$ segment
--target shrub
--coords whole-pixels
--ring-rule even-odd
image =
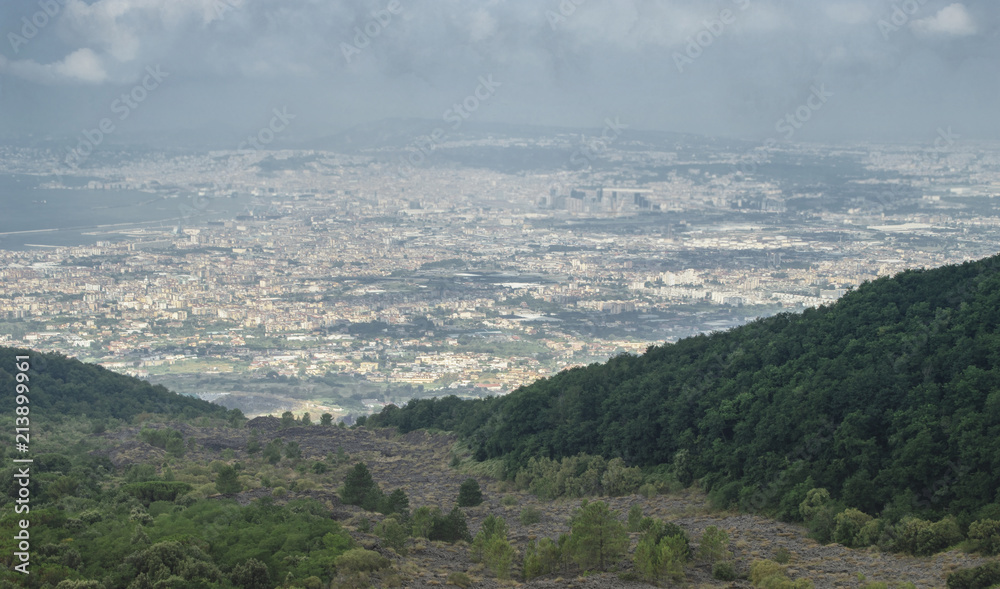
[[[382,556],[376,552],[361,548],[356,548],[347,551],[335,559],[335,565],[338,570],[349,573],[358,572],[370,572],[379,570],[389,566],[389,560]]]
[[[956,571],[948,576],[946,581],[948,589],[986,589],[1000,582],[1000,562],[994,561],[975,568]]]
[[[825,488],[815,488],[807,492],[806,499],[802,501],[799,507],[799,511],[803,521],[809,522],[830,500],[830,494]]]
[[[622,458],[614,458],[607,463],[606,469],[601,478],[601,483],[605,493],[611,496],[619,496],[629,494],[635,492],[642,483],[643,477],[641,470],[634,467],[626,467]]]
[[[513,506],[518,505],[519,501],[518,497],[511,495],[505,495],[501,500],[501,504],[505,506]]]
[[[639,543],[635,551],[634,558],[636,568],[645,579],[656,584],[664,577],[678,583],[684,579],[684,566],[687,560],[688,548],[685,538],[680,535],[667,536],[655,541],[656,533],[650,530]]]
[[[759,560],[752,563],[750,571],[750,579],[753,585],[762,589],[813,589],[813,582],[803,579],[793,581],[788,578],[785,571],[785,567],[776,562],[765,560]]]
[[[472,586],[473,582],[471,578],[465,573],[456,571],[449,574],[446,581],[450,585],[454,585],[464,589]]]
[[[699,558],[710,563],[727,559],[729,555],[728,548],[730,540],[727,533],[714,526],[708,526],[703,534],[700,542],[698,554]]]
[[[491,514],[484,521],[472,544],[470,551],[473,560],[477,562],[482,561],[484,544],[494,537],[502,537],[506,539],[508,534],[508,529],[505,521],[501,518]]]
[[[482,493],[479,484],[475,479],[470,477],[463,482],[460,488],[458,498],[458,505],[461,507],[468,507],[477,506],[481,504],[483,500]]]
[[[737,579],[737,575],[735,569],[731,563],[727,562],[716,562],[712,569],[712,575],[714,579],[724,581],[733,581]]]
[[[648,499],[655,497],[658,493],[657,487],[651,483],[645,483],[639,487],[638,492],[640,495],[645,497]]]
[[[758,560],[751,563],[749,580],[755,585],[760,585],[764,579],[778,575],[785,576],[785,567],[776,562],[768,560]]]
[[[988,555],[995,555],[1000,553],[1000,521],[987,519],[974,522],[970,525],[968,536],[974,543],[976,550]]]
[[[524,565],[524,574],[526,581],[542,575],[552,574],[557,571],[562,560],[561,550],[558,544],[549,538],[543,537],[536,544],[535,540],[530,541],[525,552]]]
[[[855,547],[864,547],[873,545],[877,543],[881,533],[881,520],[874,518],[867,522],[858,532],[855,536],[854,541]]]
[[[539,523],[542,519],[542,513],[538,508],[528,505],[521,510],[519,520],[522,525],[527,526]]]
[[[431,508],[426,506],[422,506],[414,511],[411,521],[412,535],[419,538],[429,538],[436,517],[440,517],[440,511],[436,508]]]
[[[895,528],[895,549],[918,556],[926,556],[934,554],[962,540],[962,536],[960,530],[954,518],[948,517],[934,523],[916,518],[909,517],[903,519]]]
[[[783,565],[788,564],[791,560],[791,553],[786,547],[782,546],[776,549],[774,553],[773,560],[778,563]]]
[[[858,536],[864,526],[874,519],[870,516],[854,508],[849,508],[835,516],[834,523],[833,540],[836,542],[848,547],[858,547]]]
[[[374,530],[375,534],[383,541],[385,545],[391,548],[404,557],[406,554],[405,546],[408,535],[404,527],[396,518],[391,517],[383,520],[377,524]]]

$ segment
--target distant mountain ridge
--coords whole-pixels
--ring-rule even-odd
[[[763,319],[726,332],[704,335],[649,349],[643,356],[619,356],[603,364],[570,370],[520,389],[505,397],[466,402],[453,398],[410,402],[404,409],[391,407],[367,419],[368,426],[394,425],[405,431],[425,427],[457,431],[480,459],[502,459],[511,473],[537,456],[560,458],[582,452],[624,458],[628,463],[648,467],[665,464],[685,484],[698,479],[718,503],[767,510],[792,518],[809,488],[826,487],[838,500],[872,514],[889,510],[941,515],[948,513],[970,515],[984,509],[1000,509],[1000,255],[979,261],[929,270],[914,270],[866,283],[829,306]]]

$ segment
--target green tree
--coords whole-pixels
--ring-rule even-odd
[[[278,463],[281,459],[283,442],[279,439],[274,439],[267,444],[264,448],[262,455],[265,461],[273,465]]]
[[[294,414],[290,411],[286,411],[282,413],[280,420],[280,425],[283,429],[291,427],[295,425],[295,419]]]
[[[412,535],[415,537],[429,538],[436,518],[441,517],[440,511],[436,508],[431,508],[423,505],[415,510],[412,517]]]
[[[651,531],[646,533],[637,546],[634,557],[636,568],[646,580],[656,583],[665,578],[678,583],[684,579],[684,566],[687,560],[687,544],[685,538],[677,534],[656,539],[656,533]]]
[[[727,533],[715,526],[708,526],[702,536],[699,546],[698,555],[700,559],[712,563],[722,560],[727,560],[729,557],[728,549],[730,541]]]
[[[448,515],[444,517],[435,517],[428,538],[431,540],[439,540],[453,543],[460,540],[471,541],[472,539],[468,529],[467,521],[465,515],[458,507],[454,507]]]
[[[608,566],[620,560],[628,547],[628,537],[625,529],[615,512],[609,509],[608,505],[601,500],[588,503],[586,499],[572,519],[569,546],[572,557],[582,569],[590,569],[607,570]]]
[[[346,504],[353,505],[362,505],[365,499],[373,489],[377,489],[377,486],[370,473],[365,463],[359,462],[346,475],[343,489],[341,493],[341,498]]]
[[[238,493],[243,489],[238,479],[237,473],[234,467],[229,465],[224,465],[219,470],[216,478],[215,485],[218,492],[222,494],[227,494]]]
[[[269,572],[267,566],[258,560],[252,558],[235,567],[230,575],[230,579],[233,584],[242,589],[271,589],[272,585]]]
[[[296,461],[302,458],[302,454],[301,449],[298,443],[294,440],[288,442],[285,448],[285,456],[290,460]]]
[[[325,426],[331,426],[333,417],[331,413],[322,413],[321,418],[320,425]]]
[[[637,532],[641,531],[641,527],[643,516],[643,514],[641,506],[637,504],[633,504],[629,510],[627,518],[627,526],[628,532]]]
[[[471,546],[471,553],[474,560],[483,562],[486,566],[497,578],[504,579],[509,578],[514,555],[514,550],[508,539],[508,529],[505,521],[501,518],[491,514],[484,521]]]
[[[312,423],[310,413],[306,412],[307,413],[304,413],[301,420],[301,424],[304,426],[308,426],[313,424]]]
[[[464,481],[460,487],[458,498],[458,505],[462,507],[468,507],[480,505],[483,499],[479,484],[475,479],[470,477]]]

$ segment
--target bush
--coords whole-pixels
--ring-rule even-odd
[[[859,548],[873,545],[878,542],[881,533],[882,521],[876,518],[869,521],[859,530],[854,539],[854,545]]]
[[[440,511],[436,508],[431,508],[426,506],[422,506],[414,511],[411,521],[411,532],[414,537],[423,538],[429,538],[435,519],[440,516]]]
[[[505,495],[501,500],[501,505],[508,506],[513,506],[518,505],[519,501],[518,497],[511,495]]]
[[[733,581],[737,579],[737,575],[734,566],[728,562],[716,562],[712,569],[712,575],[714,579],[724,581]]]
[[[806,499],[802,501],[799,507],[799,511],[803,521],[807,522],[814,518],[830,500],[830,494],[825,488],[815,488],[807,492]]]
[[[934,554],[951,546],[961,541],[962,537],[960,530],[954,518],[948,517],[934,523],[916,518],[909,517],[904,519],[894,528],[896,540],[893,547],[897,550],[919,556],[926,556]]]
[[[948,589],[986,589],[1000,582],[1000,562],[993,561],[972,569],[966,569],[958,571],[949,575],[946,582]]]
[[[662,579],[668,579],[678,583],[684,579],[684,566],[687,562],[688,546],[685,538],[678,534],[664,537],[657,542],[655,531],[651,530],[645,534],[635,550],[634,559],[636,568],[647,581],[657,583]]]
[[[974,522],[970,525],[968,535],[969,539],[973,541],[975,549],[987,555],[997,555],[1000,551],[1000,521],[988,519]]]
[[[651,483],[645,483],[639,487],[638,492],[640,495],[645,497],[648,499],[655,497],[658,493],[657,487]]]
[[[335,565],[338,570],[346,573],[363,572],[373,572],[388,567],[390,563],[390,561],[376,552],[361,548],[356,548],[347,551],[335,559]]]
[[[521,510],[519,520],[522,525],[527,526],[539,523],[542,519],[542,513],[538,508],[528,505]]]
[[[533,540],[529,542],[525,552],[524,565],[524,571],[525,581],[536,577],[553,573],[557,571],[562,561],[560,546],[550,538],[542,537],[537,543]]]
[[[470,507],[480,505],[483,501],[482,493],[479,484],[475,479],[470,477],[463,482],[460,488],[458,498],[458,505],[461,507]]]
[[[853,548],[862,546],[865,544],[859,544],[858,537],[863,527],[874,519],[874,518],[854,508],[849,508],[835,516],[834,523],[833,540],[845,546]]]
[[[619,496],[629,494],[635,492],[642,483],[643,477],[641,470],[634,467],[626,467],[622,458],[614,458],[607,463],[606,469],[601,478],[601,483],[605,493],[610,496]]]
[[[791,560],[791,553],[786,547],[782,546],[776,549],[774,553],[773,560],[778,563],[783,565],[788,564]]]
[[[447,578],[446,583],[450,585],[454,585],[464,589],[472,586],[473,582],[471,578],[465,573],[456,571],[449,574]]]
[[[376,535],[381,539],[385,545],[391,548],[402,556],[406,556],[406,551],[405,546],[408,535],[404,527],[397,519],[391,517],[383,520],[377,524],[374,530]]]
[[[762,589],[813,589],[813,582],[803,579],[793,581],[788,578],[786,574],[785,567],[776,562],[767,560],[759,560],[751,563],[750,576],[750,580],[753,585]]]

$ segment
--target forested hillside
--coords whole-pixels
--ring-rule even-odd
[[[28,383],[31,413],[53,419],[69,416],[86,416],[93,419],[108,419],[129,420],[140,413],[151,413],[189,417],[204,415],[217,417],[226,415],[226,408],[196,398],[177,394],[165,388],[107,370],[99,366],[84,363],[55,354],[0,347],[0,390],[11,393],[0,395],[0,413],[13,416],[15,404],[15,356],[28,356],[31,369]]]
[[[510,477],[535,457],[559,458],[584,453],[623,458],[627,464],[648,467],[669,464],[669,472],[686,485],[698,479],[720,504],[767,510],[787,518],[799,518],[799,507],[810,488],[827,488],[835,499],[871,514],[940,516],[950,512],[966,522],[977,516],[1000,514],[1000,335],[1000,256],[958,266],[909,271],[862,285],[832,305],[760,320],[739,328],[656,347],[639,356],[621,355],[604,364],[570,370],[518,390],[508,396],[481,401],[460,401],[454,398],[412,402],[402,409],[391,407],[367,420],[367,426],[394,425],[405,431],[425,427],[460,432],[478,460],[502,459]]]

